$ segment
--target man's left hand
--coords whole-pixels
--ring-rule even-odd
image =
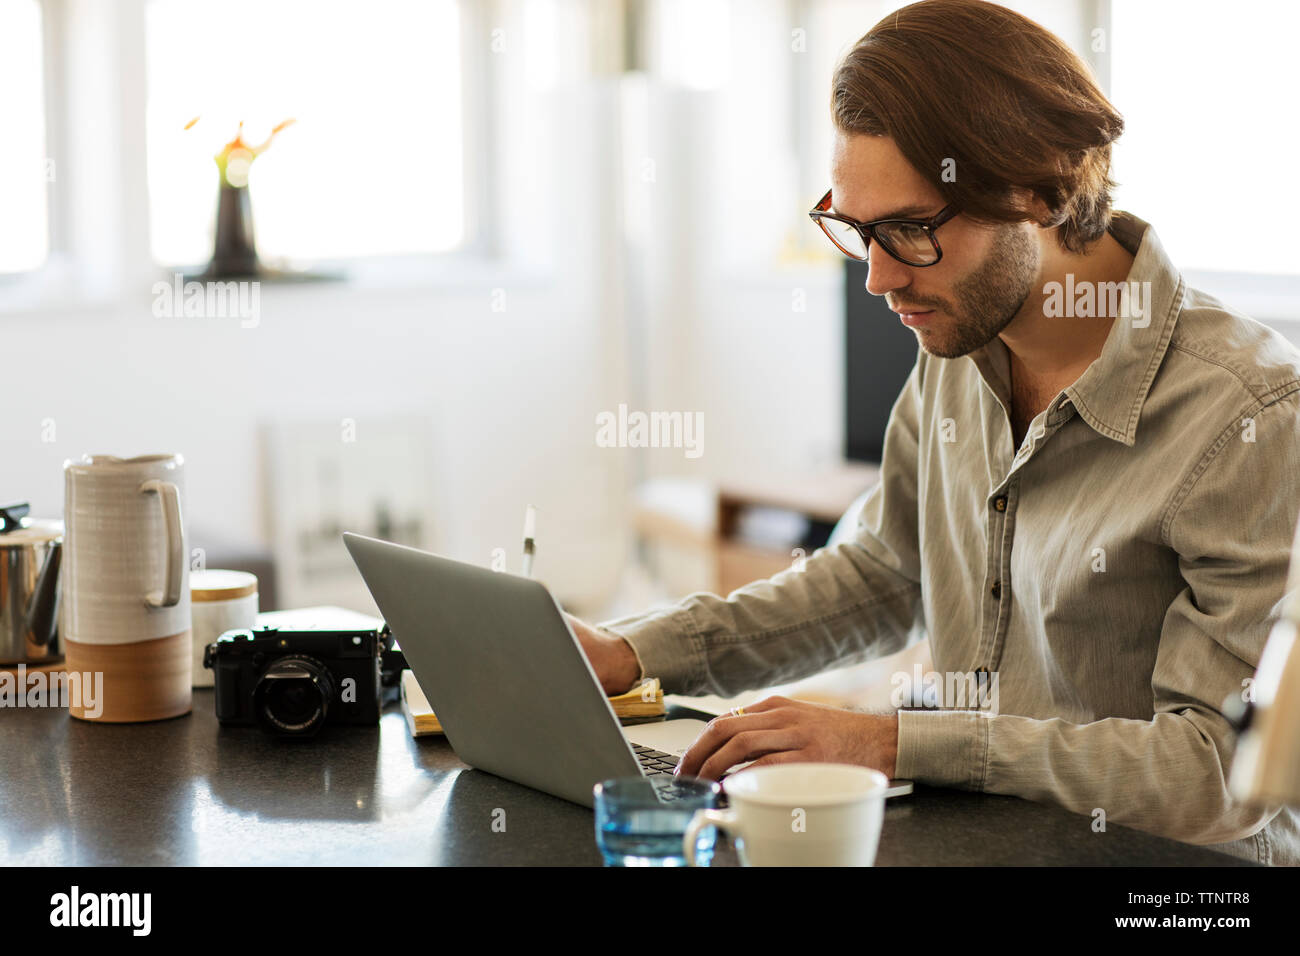
[[[864,713],[776,696],[742,707],[743,714],[717,716],[681,758],[677,773],[716,780],[733,765],[753,760],[752,767],[795,762],[827,762],[857,764],[882,771],[891,779],[894,775],[897,751],[897,716]]]

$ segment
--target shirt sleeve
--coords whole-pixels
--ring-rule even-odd
[[[1240,696],[1258,665],[1263,646],[1283,607],[1289,561],[1300,508],[1300,392],[1292,392],[1255,412],[1253,436],[1238,421],[1230,424],[1185,481],[1165,512],[1162,532],[1176,554],[1184,586],[1165,614],[1151,682],[1154,717],[1150,720],[1110,718],[1084,724],[1003,714],[984,716],[974,711],[902,711],[900,716],[896,775],[932,784],[1007,794],[1061,805],[1082,815],[1105,811],[1104,819],[1193,844],[1225,843],[1253,835],[1274,817],[1281,807],[1245,806],[1230,797],[1226,784],[1236,736],[1221,708],[1229,696]]]
[[[747,690],[796,680],[832,667],[874,658],[903,649],[914,626],[922,620],[917,512],[917,433],[925,354],[921,353],[893,408],[885,432],[880,481],[865,501],[854,540],[814,551],[800,570],[792,569],[738,589],[725,598],[706,593],[694,593],[670,608],[603,623],[602,630],[624,636],[637,655],[643,677],[658,677],[668,693],[732,695]]]

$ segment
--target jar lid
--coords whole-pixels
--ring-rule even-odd
[[[64,532],[64,522],[59,519],[39,519],[23,518],[20,527],[0,534],[0,548],[21,547],[44,543],[63,538]]]
[[[190,578],[191,598],[192,602],[207,602],[232,600],[252,595],[257,593],[258,581],[254,574],[242,571],[209,569],[191,571]]]

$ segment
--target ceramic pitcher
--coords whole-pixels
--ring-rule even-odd
[[[65,463],[65,520],[63,597],[60,616],[68,673],[102,674],[101,698],[93,709],[71,703],[72,717],[109,722],[147,721],[183,715],[191,710],[191,614],[188,555],[183,520],[183,460],[180,455],[162,454],[123,459],[107,455],[91,455]]]

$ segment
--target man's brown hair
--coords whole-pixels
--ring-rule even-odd
[[[1043,201],[1050,213],[1040,225],[1057,227],[1060,246],[1076,254],[1105,233],[1111,217],[1110,144],[1120,135],[1124,121],[1097,86],[1087,65],[1054,34],[1018,13],[984,0],[921,0],[886,16],[853,46],[836,69],[831,90],[834,123],[844,134],[889,135],[912,166],[933,182],[946,201],[979,222],[1026,222],[1028,213],[1014,202],[1013,187],[1027,188]]]

